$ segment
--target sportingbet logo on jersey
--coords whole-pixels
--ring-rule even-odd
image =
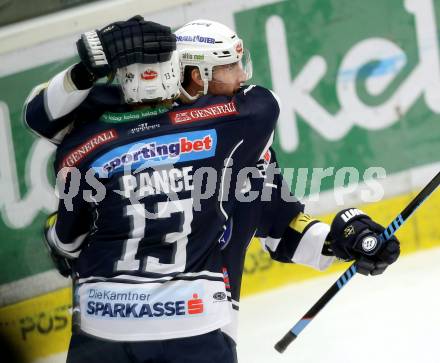
[[[124,145],[110,151],[99,158],[92,163],[92,168],[99,173],[106,172],[108,176],[120,171],[142,169],[155,166],[209,158],[215,155],[217,140],[217,134],[214,129],[162,136],[148,139],[137,142]]]

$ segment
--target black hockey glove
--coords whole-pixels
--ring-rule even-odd
[[[51,228],[54,227],[57,219],[57,214],[58,213],[54,212],[47,217],[44,227],[44,239],[43,239],[48,250],[51,258],[55,266],[61,275],[65,277],[69,277],[72,276],[72,268],[69,259],[68,259],[60,254],[58,252],[51,241],[52,240],[49,235]]]
[[[90,31],[83,34],[77,42],[77,50],[82,62],[94,80],[107,76],[118,68],[124,67],[136,63],[145,63],[147,64],[168,61],[171,57],[171,52],[176,49],[176,38],[169,27],[154,22],[146,21],[139,14],[126,21],[121,21],[112,23],[100,30]]]
[[[328,239],[330,243],[329,247],[335,256],[346,261],[356,260],[357,264],[358,272],[365,275],[375,275],[383,273],[388,266],[396,261],[400,253],[400,245],[398,240],[394,236],[388,240],[382,240],[378,235],[383,232],[384,227],[376,223],[368,216],[361,211],[355,208],[350,208],[341,211],[336,215],[332,223]]]

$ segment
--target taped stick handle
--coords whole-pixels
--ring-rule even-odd
[[[277,342],[274,347],[279,353],[283,353],[290,344],[295,340],[297,336],[290,331],[284,335],[284,337]]]

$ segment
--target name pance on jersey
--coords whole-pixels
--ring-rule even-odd
[[[176,168],[160,170],[156,170],[150,173],[148,172],[139,173],[135,175],[125,175],[121,176],[121,188],[122,193],[126,198],[130,198],[135,192],[138,197],[142,197],[150,195],[177,193],[183,191],[190,191],[194,189],[193,180],[193,166],[189,166],[182,169]]]

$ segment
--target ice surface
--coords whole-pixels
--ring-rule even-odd
[[[367,277],[358,274],[349,282],[305,329],[297,339],[281,354],[274,350],[273,346],[305,313],[341,274],[327,275],[319,278],[243,299],[240,306],[239,345],[239,363],[273,363],[277,362],[312,363],[440,363],[440,247],[402,257],[381,276]]]

